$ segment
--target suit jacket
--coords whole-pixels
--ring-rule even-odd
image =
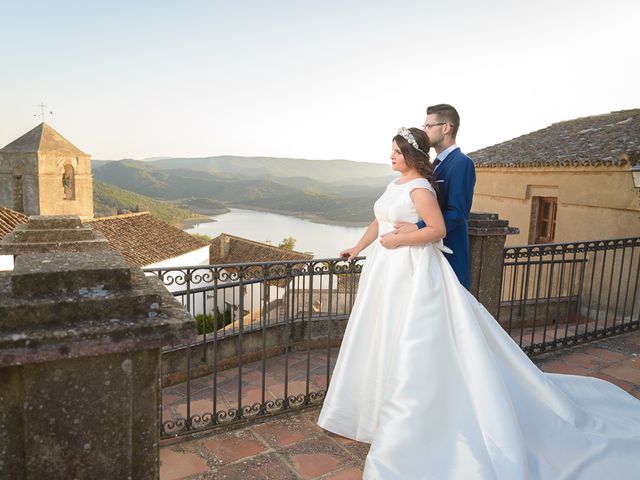
[[[454,253],[445,255],[462,285],[469,289],[470,282],[468,223],[476,177],[473,161],[458,148],[450,152],[450,153],[434,172],[435,181],[438,186],[438,201],[444,218],[446,229],[446,236],[443,240],[444,245],[450,248]]]

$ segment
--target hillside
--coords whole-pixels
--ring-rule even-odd
[[[174,204],[161,201],[97,181],[93,183],[94,193],[94,212],[96,217],[115,215],[118,210],[139,211],[149,211],[155,216],[171,224],[175,225],[180,223],[185,220],[198,217],[198,215],[187,209],[178,207]]]
[[[343,161],[316,161],[284,159],[267,159],[261,168],[242,170],[232,167],[221,173],[204,169],[211,159],[185,159],[193,162],[178,163],[174,158],[149,162],[127,160],[108,162],[94,171],[94,179],[143,195],[189,205],[193,210],[206,212],[209,208],[202,208],[206,202],[214,202],[213,209],[218,210],[220,206],[232,206],[309,217],[316,220],[337,223],[364,223],[370,221],[372,214],[372,205],[390,180],[389,168],[382,165]],[[358,169],[367,174],[385,172],[385,176],[366,176],[360,175],[342,176],[341,180],[321,181],[317,168],[324,165],[326,171],[324,177],[337,178],[336,168],[343,166],[349,170]],[[285,166],[296,163],[296,167],[285,176],[275,176]],[[180,168],[162,168],[158,165],[163,162],[166,167],[174,164]],[[307,161],[310,165],[308,169],[303,168]],[[264,175],[257,175],[255,171],[262,171]],[[190,165],[203,169],[186,168]],[[194,204],[196,199],[200,206]]]
[[[345,160],[317,160],[265,157],[217,156],[198,158],[169,158],[148,162],[154,166],[165,170],[186,169],[210,173],[218,176],[256,178],[273,178],[306,177],[324,183],[343,182],[357,184],[363,179],[387,177],[393,174],[387,164],[360,162]]]

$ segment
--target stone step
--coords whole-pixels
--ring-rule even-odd
[[[35,229],[31,228],[31,224],[25,226],[26,228],[16,228],[13,233],[12,243],[49,243],[72,242],[94,239],[94,232],[90,227],[84,226],[72,229],[58,228],[60,229]]]
[[[126,290],[131,288],[131,269],[120,254],[109,250],[100,253],[92,252],[74,252],[42,253],[30,255],[20,255],[16,257],[11,283],[12,291],[16,297],[32,297],[55,294],[76,295],[83,291],[111,291]]]
[[[150,317],[160,312],[162,298],[160,294],[150,294],[139,290],[111,293],[87,290],[80,295],[72,297],[52,303],[46,298],[36,301],[19,301],[6,304],[0,304],[0,330],[7,331],[23,331],[32,327],[44,328],[59,326],[68,326],[79,323],[91,324],[103,320],[110,320],[117,322],[121,319],[130,319],[139,316]]]
[[[58,251],[78,252],[87,251],[104,251],[109,249],[107,240],[103,238],[97,238],[68,243],[53,242],[43,243],[13,243],[11,240],[13,234],[8,234],[0,244],[0,255],[25,255],[35,253]]]
[[[31,215],[29,218],[28,228],[36,230],[51,229],[74,229],[83,227],[82,221],[76,216],[64,216],[62,215],[46,216]]]

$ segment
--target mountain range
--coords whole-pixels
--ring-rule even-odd
[[[218,156],[198,158],[166,158],[150,161],[125,160],[115,161],[93,161],[93,173],[96,180],[119,188],[164,201],[170,201],[197,211],[199,205],[214,202],[218,207],[221,203],[229,207],[237,207],[307,217],[315,220],[333,223],[362,224],[369,222],[373,216],[372,209],[373,203],[394,176],[388,165],[342,160],[313,160],[265,157]]]

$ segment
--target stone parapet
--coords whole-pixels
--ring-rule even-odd
[[[35,254],[18,257],[15,262],[16,273],[11,277],[11,285],[13,294],[17,297],[25,297],[42,295],[52,293],[66,293],[72,295],[91,292],[98,296],[103,291],[130,289],[131,285],[131,268],[123,260],[122,256],[112,251],[106,251],[97,255],[93,252],[68,252]]]
[[[24,479],[113,478],[158,479],[160,351],[162,347],[187,343],[196,338],[196,322],[174,299],[157,278],[145,276],[139,268],[129,266],[120,254],[111,250],[95,251],[85,247],[74,232],[87,230],[75,219],[54,218],[49,224],[45,219],[31,219],[26,230],[43,233],[27,239],[51,238],[47,232],[56,230],[55,237],[65,239],[59,252],[50,246],[34,254],[29,249],[37,242],[13,240],[15,245],[25,245],[29,254],[16,250],[15,269],[9,272],[0,272],[0,433],[0,478]]]
[[[153,348],[187,341],[195,335],[195,322],[155,277],[145,277],[140,270],[129,267],[118,252],[107,251],[98,256],[90,253],[67,252],[18,256],[13,273],[0,275],[0,364],[10,365],[142,348]]]
[[[468,227],[468,232],[470,236],[499,236],[515,234],[519,233],[519,229],[515,227],[509,227],[509,223],[508,220],[500,220],[497,213],[487,213],[471,212]]]
[[[496,213],[481,213],[471,212],[468,229],[470,248],[470,262],[471,282],[470,291],[485,307],[495,318],[498,314],[500,303],[504,250],[507,235],[520,233],[518,229],[508,226],[508,221],[499,219]]]
[[[0,254],[9,255],[23,255],[31,253],[36,253],[70,251],[75,252],[108,250],[109,246],[107,241],[100,232],[92,230],[90,226],[83,225],[79,217],[75,216],[30,216],[27,224],[17,225],[13,232],[6,235],[0,245]]]

